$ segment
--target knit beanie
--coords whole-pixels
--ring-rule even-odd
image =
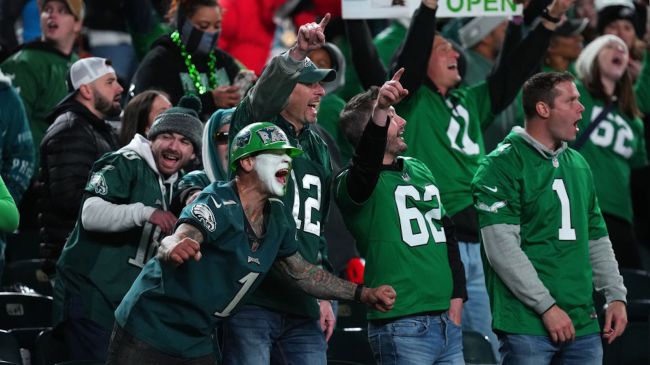
[[[630,22],[636,29],[636,18],[635,9],[633,5],[622,4],[624,5],[610,5],[598,10],[598,14],[597,29],[600,34],[602,34],[605,28],[611,23],[618,20],[626,20]]]
[[[168,132],[181,134],[190,140],[193,144],[195,153],[197,153],[201,150],[202,142],[203,125],[199,118],[202,107],[200,99],[193,95],[186,95],[181,98],[177,106],[168,109],[157,116],[147,135],[148,139],[153,141],[159,134]]]
[[[623,41],[619,37],[609,34],[598,37],[588,44],[583,50],[576,61],[575,68],[577,77],[582,81],[588,83],[592,81],[592,66],[601,50],[604,46],[611,42],[614,42],[620,45],[627,51],[627,47]]]

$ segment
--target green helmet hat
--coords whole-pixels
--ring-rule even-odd
[[[233,139],[230,148],[230,168],[235,171],[238,160],[262,151],[273,150],[283,150],[292,158],[302,154],[302,150],[292,146],[291,145],[286,135],[280,128],[273,124],[268,122],[252,123],[239,131]]]

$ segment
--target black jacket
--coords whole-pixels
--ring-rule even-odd
[[[41,143],[40,177],[41,187],[40,191],[39,220],[42,247],[41,254],[46,258],[57,259],[68,235],[72,230],[76,222],[89,173],[95,161],[108,152],[116,150],[119,146],[115,132],[108,123],[92,114],[86,107],[73,99],[56,107],[52,114],[48,117],[48,121],[55,119],[48,129]]]
[[[133,78],[129,98],[149,89],[154,89],[163,91],[169,94],[171,103],[176,106],[181,97],[187,93],[186,88],[195,91],[188,74],[188,69],[183,58],[179,47],[175,45],[169,36],[165,35],[157,40],[141,62]],[[240,67],[232,56],[217,47],[215,50],[218,86],[231,85],[240,69]],[[207,120],[212,114],[217,109],[210,93],[206,93],[199,96],[202,103],[202,121]],[[208,56],[193,53],[192,60],[198,71],[203,76],[208,77]],[[218,81],[225,76],[229,81]],[[184,83],[191,83],[184,87]]]

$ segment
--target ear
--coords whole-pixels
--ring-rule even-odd
[[[240,165],[241,165],[243,170],[248,173],[252,172],[254,170],[255,162],[255,157],[251,156],[249,156],[239,160]]]
[[[536,109],[537,114],[541,117],[545,119],[550,117],[550,107],[546,103],[539,101],[541,102],[537,102],[535,107]]]
[[[91,86],[88,84],[81,84],[79,88],[79,93],[84,99],[88,100],[92,100],[93,96],[93,92]]]

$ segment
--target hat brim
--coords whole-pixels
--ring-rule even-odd
[[[299,76],[298,81],[299,83],[310,84],[318,82],[328,82],[333,81],[336,77],[336,71],[333,69],[314,69],[303,73]]]
[[[56,104],[54,108],[55,108],[66,103],[74,98],[75,95],[77,94],[78,90],[77,90],[70,92]]]

